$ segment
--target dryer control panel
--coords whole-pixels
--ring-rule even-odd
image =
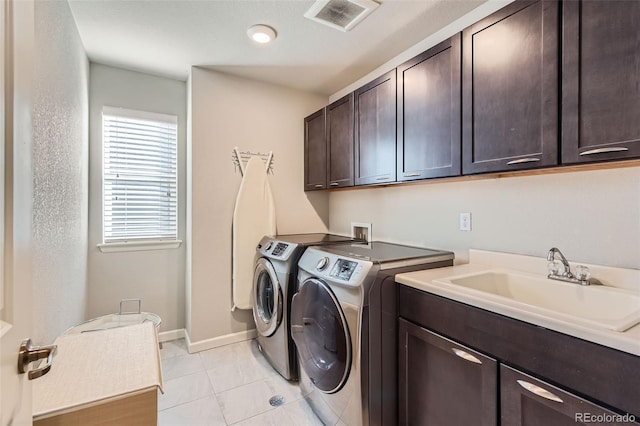
[[[298,266],[300,269],[305,271],[310,275],[329,282],[351,287],[356,287],[361,285],[373,267],[373,262],[368,260],[364,260],[341,256],[328,252],[323,251],[315,247],[311,247],[306,250],[299,261]]]
[[[274,256],[283,256],[281,255],[285,252],[289,245],[285,243],[280,242],[279,241],[273,249],[271,254]]]
[[[299,246],[296,244],[277,240],[267,236],[264,236],[256,248],[258,255],[284,261],[287,261],[294,251]]]
[[[350,280],[358,264],[356,261],[338,258],[333,267],[329,275],[332,277],[348,281]]]

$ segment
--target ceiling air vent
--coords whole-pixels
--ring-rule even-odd
[[[351,30],[375,9],[380,5],[373,0],[318,0],[313,5],[304,15],[307,18],[328,26],[345,32]]]

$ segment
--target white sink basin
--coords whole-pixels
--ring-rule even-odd
[[[547,279],[546,277],[506,270],[492,270],[481,273],[450,277],[434,281],[433,283],[450,287],[452,290],[525,311],[567,321],[592,325],[615,331],[624,331],[640,322],[640,294],[616,288],[598,285],[584,286]]]

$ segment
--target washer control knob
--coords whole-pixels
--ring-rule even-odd
[[[272,247],[273,245],[273,241],[269,241],[266,246],[265,249],[265,251],[269,251]]]
[[[316,269],[319,271],[325,270],[328,267],[329,263],[329,258],[327,257],[322,257],[318,262],[316,266]]]

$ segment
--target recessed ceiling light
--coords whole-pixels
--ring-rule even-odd
[[[270,42],[275,39],[277,35],[275,30],[272,27],[265,25],[260,24],[251,26],[247,31],[249,38],[254,41],[261,44],[265,44]]]

